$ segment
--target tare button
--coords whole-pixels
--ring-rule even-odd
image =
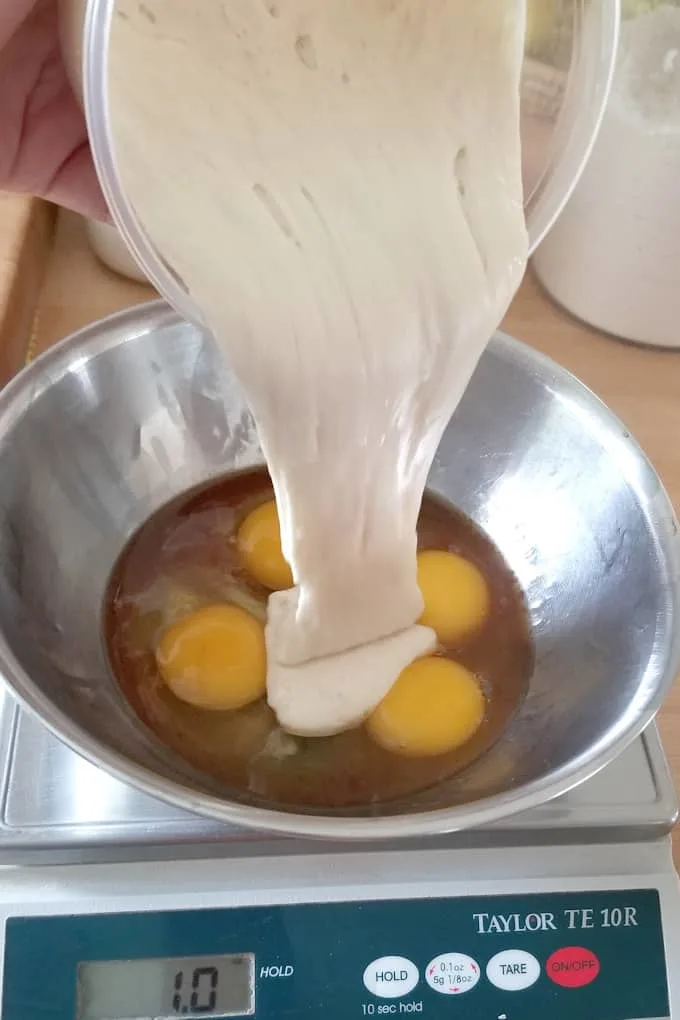
[[[374,961],[364,970],[363,981],[366,988],[371,994],[381,998],[399,998],[408,994],[415,988],[419,981],[419,973],[417,967],[408,959],[398,956],[385,956]]]
[[[469,956],[459,953],[449,953],[438,956],[429,963],[426,970],[426,979],[429,986],[439,993],[449,995],[458,995],[472,990],[480,980],[480,968],[477,962]]]
[[[487,966],[487,978],[494,986],[502,990],[516,992],[525,990],[533,986],[538,980],[541,974],[541,966],[534,956],[522,950],[508,950],[499,953],[490,960]]]

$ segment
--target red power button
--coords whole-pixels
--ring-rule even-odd
[[[600,963],[596,955],[588,949],[576,947],[568,947],[556,951],[549,959],[546,966],[547,975],[556,984],[565,988],[580,988],[589,985],[598,977],[600,970]]]

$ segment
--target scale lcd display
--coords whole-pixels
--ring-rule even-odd
[[[254,981],[254,956],[250,954],[125,960],[81,963],[78,968],[77,1020],[194,1020],[248,1016],[253,1015],[255,1010]]]

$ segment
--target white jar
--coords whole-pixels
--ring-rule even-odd
[[[548,293],[571,314],[600,330],[639,343],[680,349],[680,0],[628,0],[629,15],[622,24],[620,55],[608,109],[590,161],[564,212],[534,257],[535,272]]]
[[[85,228],[87,239],[90,247],[99,260],[110,270],[126,278],[142,283],[149,283],[146,275],[135,260],[117,229],[112,225],[92,220],[85,219]]]

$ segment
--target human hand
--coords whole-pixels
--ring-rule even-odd
[[[85,120],[68,80],[59,45],[57,0],[0,0],[0,189],[40,196],[94,218],[107,219],[106,205],[98,184],[88,143]]]

